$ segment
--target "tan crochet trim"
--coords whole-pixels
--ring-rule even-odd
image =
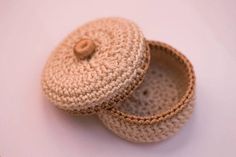
[[[146,47],[146,42],[139,28],[132,22],[128,20],[120,18],[103,18],[88,23],[77,29],[68,35],[64,40],[53,52],[48,60],[43,72],[42,79],[42,85],[44,93],[53,104],[62,109],[74,114],[91,114],[96,112],[102,108],[107,108],[129,96],[132,91],[138,86],[143,79],[149,64],[150,56],[148,49]],[[84,44],[79,43],[83,39],[86,39],[86,41],[90,46],[86,48],[86,52],[84,53],[83,45]],[[90,45],[95,44],[95,47]]]
[[[172,97],[176,97],[175,93],[166,97],[161,97],[154,102],[157,106],[158,104],[166,105],[154,111],[155,107],[151,107],[145,106],[145,100],[142,100],[140,93],[147,94],[145,89],[156,90],[151,88],[152,86],[146,87],[148,78],[144,80],[143,84],[135,91],[133,95],[125,101],[112,108],[107,110],[103,110],[98,113],[99,118],[103,121],[104,125],[115,133],[119,136],[133,142],[150,142],[159,141],[171,136],[180,129],[190,116],[193,110],[194,95],[195,87],[195,77],[192,65],[187,58],[175,49],[168,45],[164,43],[153,41],[149,41],[150,49],[151,47],[152,57],[154,61],[150,61],[152,66],[152,62],[156,62],[160,66],[170,67],[162,72],[164,77],[164,74],[168,75],[168,69],[172,73],[176,70],[182,74],[186,76],[183,77],[178,75],[174,76],[169,75],[168,77],[171,79],[177,79],[175,83],[180,87],[171,86],[171,88],[167,87],[163,81],[159,78],[160,84],[165,85],[161,88],[164,90],[158,92],[164,94],[165,90],[169,92],[176,92],[172,90],[178,90],[178,100],[172,103],[165,104],[160,101],[167,98],[170,103],[172,101]],[[136,102],[140,104],[132,104],[133,98],[137,98]],[[154,99],[155,93],[154,91],[149,97]],[[155,61],[155,56],[163,56],[158,59],[160,60]],[[146,75],[146,77],[151,77],[154,79],[149,72]],[[159,86],[158,84],[156,85],[153,83],[153,87]],[[151,66],[149,70],[151,71],[154,67]],[[184,87],[180,89],[181,85]],[[159,68],[157,72],[160,72]],[[168,81],[171,83],[171,80]]]

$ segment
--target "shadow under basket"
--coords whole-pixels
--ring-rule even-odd
[[[101,110],[97,115],[107,128],[119,136],[129,141],[140,143],[151,142],[157,142],[165,139],[176,133],[185,123],[189,118],[193,110],[195,83],[195,77],[192,65],[187,58],[175,49],[168,45],[167,44],[155,41],[148,41],[151,51],[151,63],[143,82],[133,93],[128,99],[107,110]]]

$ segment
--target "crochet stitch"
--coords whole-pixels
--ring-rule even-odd
[[[74,114],[92,114],[104,108],[108,108],[121,101],[131,94],[131,93],[142,81],[148,67],[150,55],[146,42],[139,28],[131,21],[121,18],[102,18],[88,23],[80,27],[68,35],[57,48],[53,51],[44,68],[42,76],[42,86],[44,93],[53,104],[64,110]],[[79,48],[75,46],[83,39],[89,40],[88,44],[94,44],[94,46],[87,48],[86,53],[83,52],[83,47],[87,45],[79,44]]]
[[[110,109],[99,111],[98,116],[107,128],[119,136],[129,141],[141,143],[146,142],[151,142],[164,140],[177,132],[189,118],[193,110],[195,82],[195,77],[192,65],[187,58],[175,49],[168,45],[160,42],[153,41],[149,41],[151,52],[151,63],[143,83],[138,87],[130,97],[123,102],[118,103],[117,105]]]

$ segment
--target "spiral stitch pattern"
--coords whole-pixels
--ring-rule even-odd
[[[148,68],[150,57],[149,50],[142,34],[138,27],[131,21],[121,18],[103,18],[88,23],[80,27],[68,35],[57,48],[53,51],[44,68],[42,76],[42,87],[45,94],[51,102],[60,108],[74,114],[92,114],[104,108],[108,108],[119,102],[129,96],[134,89],[141,83]],[[73,53],[74,47],[81,39],[88,39],[93,41],[96,46],[95,51],[90,57],[78,59]]]

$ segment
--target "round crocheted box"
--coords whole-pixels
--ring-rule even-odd
[[[89,22],[75,30],[66,37],[52,53],[47,62],[42,75],[42,85],[44,93],[53,104],[62,109],[74,114],[92,114],[103,108],[108,108],[114,104],[119,102],[127,97],[142,81],[149,65],[150,56],[148,47],[142,33],[134,23],[128,20],[121,18],[104,18]]]
[[[120,103],[108,110],[101,110],[98,114],[99,118],[101,119],[105,126],[119,136],[129,141],[141,143],[144,142],[151,142],[163,140],[177,132],[180,129],[190,116],[193,110],[195,79],[193,68],[188,59],[175,49],[168,45],[160,42],[150,41],[149,43],[151,51],[151,61],[150,66],[143,82],[128,99]]]

